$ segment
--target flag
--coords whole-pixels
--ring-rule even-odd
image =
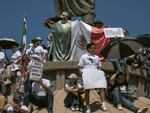
[[[26,39],[27,25],[27,21],[26,16],[24,16],[23,29],[22,37],[21,41],[21,45],[20,49],[22,53],[24,53],[26,49]]]
[[[57,23],[53,25],[51,25],[52,32],[53,36],[53,43],[54,45],[52,51],[53,61],[68,61],[79,60],[79,59],[86,51],[86,45],[91,42],[95,43],[95,44],[97,47],[96,53],[100,58],[100,53],[103,47],[109,42],[109,38],[107,38],[105,37],[103,29],[99,29],[94,27],[87,24],[82,21],[78,20],[75,21],[66,23],[66,24]]]

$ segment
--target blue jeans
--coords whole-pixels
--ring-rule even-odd
[[[48,107],[48,111],[52,111],[53,107],[53,98],[54,100],[53,92],[49,89],[46,96],[38,96],[34,93],[26,93],[23,101],[23,105],[27,106],[28,107],[29,106],[29,102],[30,102],[35,105],[39,107]]]
[[[119,87],[115,87],[113,91],[112,90],[111,95],[113,98],[113,102],[118,105],[119,104],[120,104],[124,107],[136,113],[139,109],[140,108],[135,107],[131,101],[125,97],[121,95]]]

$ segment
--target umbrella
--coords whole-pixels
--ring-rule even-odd
[[[121,39],[117,38],[119,39],[114,39],[114,40],[109,42],[104,48],[101,52],[101,55],[105,57],[107,59],[119,59],[124,58],[133,54],[137,52],[142,46],[140,43],[138,43],[136,39],[126,38]]]
[[[147,47],[150,48],[150,34],[143,34],[145,35],[141,35],[137,36],[137,41],[143,45],[143,47]]]
[[[0,46],[4,49],[9,49],[13,46],[11,45],[15,45],[19,46],[19,45],[14,39],[6,38],[0,38]]]

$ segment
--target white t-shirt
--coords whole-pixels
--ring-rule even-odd
[[[30,55],[30,52],[32,47],[31,47],[27,49],[26,52],[27,55]]]
[[[96,69],[100,67],[101,67],[101,63],[98,56],[97,55],[93,55],[87,52],[87,53],[81,56],[78,66],[82,67],[86,69],[90,69],[88,68],[92,69]]]
[[[5,59],[5,55],[4,52],[0,52],[0,62],[4,60]]]
[[[41,84],[36,83],[38,82],[33,82],[32,87],[32,93],[33,91],[36,95],[37,93],[37,96],[46,96],[46,92],[47,93]],[[42,79],[43,85],[46,85],[46,87],[50,87],[51,85],[49,80],[47,79]]]
[[[4,67],[5,56],[4,52],[0,52],[0,73]]]
[[[29,64],[28,62],[27,70],[31,71],[33,60],[30,60]]]
[[[20,51],[16,51],[15,54],[14,52],[10,59],[11,60],[13,61],[19,59],[17,58],[21,56],[21,52]]]
[[[29,48],[28,54],[31,54],[29,55],[35,54],[39,55],[41,60],[42,60],[44,54],[44,50],[42,46],[38,45],[40,46],[35,47],[33,46],[30,50]]]
[[[21,52],[19,51],[17,51],[14,53],[13,54],[10,59],[10,60],[14,62],[11,66],[11,71],[15,71],[15,70],[19,69],[19,65],[14,63],[16,62],[14,61],[18,60],[19,57],[21,57]]]

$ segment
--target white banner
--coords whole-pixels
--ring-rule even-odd
[[[123,31],[123,29],[121,28],[103,28],[105,36],[108,38],[122,37],[125,37]]]
[[[83,72],[82,77],[83,79],[84,89],[88,89],[101,88],[107,88],[107,85],[105,75],[103,71],[102,70],[92,69],[84,69]]]
[[[28,79],[35,81],[39,80],[42,76],[43,70],[43,63],[42,63],[39,61],[34,61],[33,60],[30,74],[30,78]]]

